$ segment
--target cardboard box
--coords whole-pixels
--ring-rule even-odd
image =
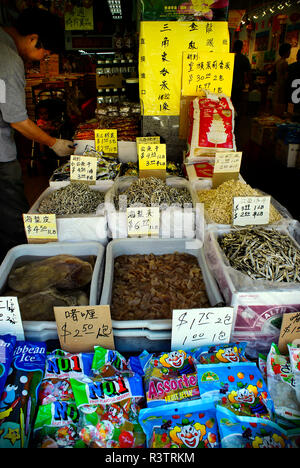
[[[123,75],[119,74],[117,75],[108,76],[106,75],[96,75],[96,87],[98,88],[105,87],[109,87],[118,88],[122,87]]]
[[[283,140],[279,139],[276,143],[275,150],[275,158],[279,161],[285,166],[289,168],[289,167],[293,167],[300,168],[300,144],[286,144]]]
[[[266,126],[261,124],[260,122],[254,120],[252,121],[251,130],[251,139],[252,141],[260,146],[270,148],[270,145],[274,145],[276,140],[276,136],[277,128],[276,126]]]

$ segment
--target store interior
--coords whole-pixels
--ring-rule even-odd
[[[7,319],[5,324],[0,311],[0,448],[68,448],[157,449],[164,450],[204,448],[300,448],[300,286],[300,209],[298,189],[300,178],[300,70],[293,81],[287,73],[283,104],[279,107],[276,70],[282,44],[290,44],[287,66],[296,65],[300,42],[300,0],[215,0],[182,2],[178,0],[4,0],[0,2],[0,24],[9,26],[23,9],[37,6],[59,16],[65,31],[65,50],[40,62],[26,63],[26,105],[29,118],[55,138],[71,140],[76,144],[73,156],[59,157],[48,147],[14,133],[30,212],[22,214],[28,243],[11,249],[0,266],[0,289]],[[235,42],[242,41],[242,56],[248,60],[237,106],[233,105]]]

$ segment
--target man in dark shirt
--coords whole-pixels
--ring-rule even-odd
[[[17,152],[14,137],[14,131],[19,132],[27,138],[48,146],[59,156],[66,156],[72,154],[74,147],[72,141],[57,139],[51,136],[38,127],[27,115],[25,93],[25,78],[24,61],[40,61],[52,52],[58,52],[62,49],[64,40],[63,30],[57,17],[44,10],[37,8],[32,8],[23,11],[14,25],[0,28],[0,165],[0,262],[11,247],[27,242],[24,230],[22,214],[27,212],[29,207],[24,192],[21,168],[17,158]]]
[[[242,54],[243,44],[242,40],[236,40],[233,47],[233,52],[235,53],[234,68],[232,88],[231,99],[236,112],[238,117],[241,110],[241,104],[243,96],[243,91],[246,85],[250,82],[251,78],[251,68],[249,60],[246,56]]]

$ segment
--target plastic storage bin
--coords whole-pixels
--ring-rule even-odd
[[[56,219],[59,242],[99,242],[106,246],[108,239],[107,217],[103,205],[102,207],[99,206],[96,213],[86,214],[56,215]],[[47,188],[40,196],[30,208],[29,213],[38,213],[38,209],[43,199],[45,198],[55,191],[70,184],[70,182],[61,182]],[[90,186],[91,189],[105,193],[112,186],[113,182],[109,180],[109,184],[106,182],[99,184]]]
[[[73,255],[81,259],[85,259],[92,255],[96,257],[90,288],[89,305],[97,305],[99,301],[104,272],[104,260],[105,248],[100,243],[94,242],[88,242],[84,243],[78,242],[77,244],[56,242],[58,243],[36,244],[27,244],[17,246],[9,250],[0,267],[0,295],[5,289],[7,284],[8,276],[12,269],[28,262],[41,260],[50,257],[62,254]],[[23,321],[23,326],[26,339],[32,339],[36,341],[40,341],[44,339],[54,339],[58,338],[57,332],[56,321]]]
[[[106,252],[106,261],[104,279],[100,304],[103,305],[110,305],[112,293],[114,268],[114,259],[121,255],[150,254],[160,255],[175,252],[188,253],[197,257],[201,268],[209,300],[212,307],[222,305],[222,299],[216,283],[207,266],[204,256],[203,248],[200,249],[198,241],[179,239],[125,239],[113,240],[108,244]],[[163,319],[161,320],[144,320],[112,321],[115,336],[117,340],[117,344],[125,351],[141,350],[145,348],[149,351],[154,351],[158,349],[163,349],[167,346],[170,347],[172,319]],[[161,346],[158,344],[161,340]]]

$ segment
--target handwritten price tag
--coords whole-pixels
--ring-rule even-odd
[[[127,209],[127,216],[128,236],[159,236],[160,216],[159,207],[132,207]]]
[[[137,137],[136,139],[136,143],[137,145],[144,144],[160,144],[160,136],[151,136],[147,137]]]
[[[288,352],[287,344],[297,341],[298,344],[300,344],[300,311],[293,313],[287,313],[283,314],[283,316],[278,345],[279,349],[283,354],[287,354]]]
[[[17,297],[0,297],[0,327],[2,335],[6,334],[10,334],[17,337],[18,340],[25,340],[21,316]]]
[[[95,147],[96,151],[101,151],[106,154],[113,153],[118,153],[118,152],[117,129],[99,129],[95,130]]]
[[[229,343],[230,339],[233,320],[233,308],[228,307],[222,308],[210,308],[183,310],[173,310],[171,348],[172,350],[181,349],[189,349],[201,346],[225,343]]]
[[[109,306],[88,306],[54,307],[54,311],[61,348],[66,351],[73,352],[92,352],[95,346],[101,346],[107,349],[114,349],[114,342],[113,331]]]
[[[56,214],[23,214],[23,219],[25,231],[27,237],[28,243],[47,242],[52,241],[56,242],[58,240],[56,218]]]
[[[239,226],[254,225],[264,225],[269,223],[270,201],[270,196],[263,197],[234,197],[233,202],[233,225]]]
[[[240,171],[241,162],[242,156],[242,152],[230,152],[226,153],[216,153],[215,159],[214,172],[215,173],[239,173]]]
[[[139,170],[166,170],[166,144],[142,144],[138,146]]]
[[[78,181],[89,182],[94,184],[96,180],[97,166],[97,157],[92,157],[72,155],[70,158],[70,181]]]

